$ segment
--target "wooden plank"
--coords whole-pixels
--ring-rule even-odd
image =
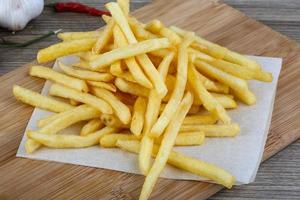
[[[0,138],[0,199],[72,199],[137,199],[144,178],[140,176],[114,171],[49,162],[15,158],[15,154],[22,136],[25,127],[32,111],[29,107],[15,101],[11,93],[12,84],[19,84],[38,91],[42,88],[43,81],[27,76],[28,67],[23,67],[0,77],[0,86],[2,93],[0,100]],[[300,46],[296,43],[255,21],[226,5],[215,1],[193,0],[183,2],[179,0],[170,1],[157,1],[137,11],[135,15],[144,20],[158,18],[168,24],[174,24],[195,31],[207,38],[238,51],[249,54],[284,57],[284,64],[279,82],[271,128],[269,135],[264,157],[266,159],[280,150],[293,141],[299,138],[299,129],[297,125],[300,121],[298,101],[300,88],[299,83]],[[204,199],[219,191],[222,187],[210,184],[193,181],[179,181],[160,179],[151,199]]]

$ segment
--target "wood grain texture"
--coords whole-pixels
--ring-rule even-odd
[[[15,101],[11,95],[12,84],[16,83],[40,91],[43,81],[28,77],[26,66],[1,77],[0,86],[2,94],[0,98],[0,123],[1,127],[0,134],[0,199],[53,199],[136,199],[140,191],[140,187],[143,181],[143,177],[109,170],[104,170],[56,163],[15,158],[15,154],[32,109]],[[271,56],[284,57],[284,67],[280,77],[271,129],[264,156],[265,159],[278,151],[299,137],[299,102],[298,98],[300,93],[299,82],[300,49],[299,45],[265,27],[222,3],[196,0],[180,4],[181,1],[170,1],[171,5],[166,6],[167,1],[155,2],[156,6],[152,4],[136,12],[136,15],[145,20],[155,17],[162,19],[167,24],[176,24],[195,31],[213,41],[244,53]],[[275,161],[278,171],[270,171],[262,165],[259,175],[266,176],[271,173],[276,174],[275,182],[262,182],[267,179],[262,179],[261,185],[255,186],[255,194],[251,189],[253,184],[237,187],[231,191],[224,191],[211,199],[269,198],[284,197],[288,199],[299,199],[299,180],[286,185],[278,185],[279,180],[287,177],[279,173],[285,172],[285,167],[290,161],[289,157],[280,159]],[[155,191],[152,196],[153,199],[202,199],[210,196],[221,189],[221,187],[209,184],[192,181],[177,181],[160,179]],[[294,171],[287,173],[291,176],[295,175],[299,177],[299,166],[292,162],[292,166],[287,169]],[[294,151],[300,148],[297,142],[293,147]],[[282,186],[290,189],[281,192]],[[179,20],[178,13],[184,13]],[[16,55],[14,60],[18,60],[20,55]],[[258,192],[266,192],[261,197]],[[172,8],[172,12],[167,11]]]

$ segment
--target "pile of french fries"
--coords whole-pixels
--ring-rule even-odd
[[[138,164],[140,170],[146,177],[139,199],[148,199],[160,174],[167,163],[185,171],[190,172],[209,179],[228,188],[232,187],[236,179],[228,172],[214,165],[193,158],[173,150],[174,146],[202,145],[206,137],[235,137],[240,131],[239,125],[232,122],[226,110],[237,108],[236,98],[247,105],[255,104],[256,100],[255,96],[248,88],[247,80],[272,81],[272,74],[263,71],[258,63],[244,56],[201,38],[193,33],[174,26],[168,27],[158,20],[153,20],[145,25],[129,14],[129,0],[119,0],[115,2],[107,3],[106,7],[110,12],[112,17],[102,16],[107,25],[101,29],[88,32],[66,32],[58,35],[62,42],[38,51],[37,59],[39,63],[45,63],[67,55],[76,55],[81,59],[71,67],[58,61],[61,72],[42,66],[31,66],[29,74],[33,76],[53,81],[48,94],[65,100],[58,100],[15,85],[12,91],[18,100],[33,106],[56,113],[38,121],[39,130],[30,130],[26,132],[28,139],[25,146],[28,153],[32,153],[42,146],[53,148],[82,148],[100,144],[101,148],[117,148],[138,154]],[[80,121],[87,121],[77,135],[56,134],[60,131]]]

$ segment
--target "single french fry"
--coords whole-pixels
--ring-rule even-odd
[[[130,122],[131,118],[131,114],[129,108],[117,98],[114,94],[109,91],[105,89],[93,87],[91,90],[92,94],[96,95],[95,96],[105,100],[113,109],[115,114],[119,118],[122,123],[127,124]]]
[[[167,161],[168,163],[169,164],[185,171],[187,171],[200,176],[205,177],[215,182],[228,188],[230,188],[234,185],[235,181],[235,177],[234,177],[228,172],[221,168],[209,163],[190,157],[187,156],[181,153],[175,151],[171,151]],[[116,144],[116,146],[126,151],[128,151],[134,153],[138,153],[140,149],[140,142],[136,140],[118,140]],[[157,153],[159,149],[158,145],[154,145],[153,150],[152,156],[154,157],[157,156]]]
[[[130,44],[126,46],[112,50],[113,51],[106,52],[102,54],[97,56],[98,57],[90,62],[90,66],[96,70],[106,67],[115,62],[119,60],[128,58],[141,54],[150,52],[156,50],[160,49],[167,48],[170,46],[170,42],[165,38],[161,38],[157,39],[153,39],[142,41],[138,43]]]
[[[75,100],[71,99],[70,100],[70,104],[74,106],[77,106],[81,104],[82,103]]]
[[[80,132],[81,137],[82,136],[85,136],[98,130],[102,128],[103,128],[104,125],[100,119],[101,118],[94,118],[96,119],[92,119],[87,123],[83,126]]]
[[[109,41],[112,36],[113,29],[115,25],[115,21],[113,20],[109,20],[107,23],[107,24],[103,30],[103,31],[100,37],[98,37],[98,39],[93,48],[92,47],[92,52],[96,54],[100,54],[101,50],[102,51],[106,44],[108,44]]]
[[[117,89],[114,84],[110,83],[103,82],[99,81],[88,81],[90,80],[86,81],[89,86],[93,86],[94,87],[106,89],[112,92],[116,92],[117,90]]]
[[[234,123],[233,124],[223,125],[217,125],[219,124],[211,125],[197,125],[199,124],[193,125],[185,125],[181,126],[180,131],[180,132],[195,131],[202,131],[204,132],[206,137],[233,137],[237,135],[240,131],[240,128],[238,124]]]
[[[115,133],[117,134],[110,134],[103,136],[100,140],[100,145],[101,147],[110,148],[115,148],[118,140],[140,140],[141,138],[142,137],[131,134]]]
[[[43,49],[38,51],[37,58],[38,63],[43,63],[55,60],[56,58],[80,52],[85,51],[91,50],[97,39],[95,38],[85,38],[83,39],[73,40],[59,43],[55,44]]]
[[[85,103],[95,108],[104,113],[108,114],[112,114],[114,112],[113,111],[110,105],[106,102],[105,101],[90,94],[86,93],[79,92],[70,88],[57,84],[52,84],[49,90],[49,94],[53,96],[57,96],[65,98],[73,99],[80,102]]]
[[[202,145],[204,141],[205,137],[205,136],[204,132],[184,132],[186,133],[181,133],[177,135],[174,146],[187,146]],[[163,137],[158,137],[160,138],[156,138],[154,141],[155,144],[161,144],[162,138]]]
[[[179,105],[184,93],[187,81],[188,56],[187,49],[188,45],[193,41],[193,37],[187,37],[181,45],[180,44],[178,55],[178,62],[176,80],[175,87],[170,98],[170,99],[165,108],[156,122],[153,126],[150,133],[151,137],[159,137],[163,132],[167,126],[171,119],[175,111]]]
[[[59,114],[60,117],[55,118],[52,122],[48,124],[41,128],[38,132],[42,134],[55,134],[59,131],[67,127],[80,121],[87,120],[97,117],[99,117],[101,113],[96,109],[87,105],[82,105],[72,109]],[[25,148],[27,153],[31,153],[33,152],[41,146],[41,144],[31,139],[28,139],[25,144]]]
[[[175,32],[168,28],[164,26],[165,25],[158,20],[155,20],[151,22],[153,24],[149,24],[149,26],[148,28],[154,32],[164,37],[168,38],[170,42],[174,45],[177,45],[182,42],[182,40]]]
[[[156,19],[153,20],[146,24],[145,29],[153,33],[158,34],[163,27],[163,26],[162,22]]]
[[[198,70],[199,70],[218,80],[218,81],[227,85],[233,89],[235,91],[241,95],[236,96],[239,98],[245,103],[249,105],[255,104],[256,100],[256,99],[254,95],[249,91],[248,86],[246,81],[237,77],[231,75],[216,68],[215,68],[209,64],[201,61],[196,59],[195,64]]]
[[[148,41],[152,41],[151,45],[152,46],[147,48],[149,49],[152,47],[152,50],[147,51],[143,52],[142,49],[142,45],[140,48],[140,53],[135,55],[130,56],[128,57],[136,56],[137,60],[146,74],[149,78],[157,91],[160,97],[162,97],[166,95],[167,91],[167,89],[164,83],[155,67],[149,58],[145,53],[159,49],[166,48],[170,47],[170,42],[166,38],[146,40],[138,43],[129,25],[126,17],[117,3],[112,2],[107,4],[106,3],[106,8],[111,12],[112,16],[115,20],[124,34],[128,41],[130,45],[126,46],[137,45],[142,43],[146,43]],[[161,47],[155,49],[154,47],[156,46],[155,41],[159,41],[157,40],[161,40],[162,45],[156,45]]]
[[[128,16],[130,11],[130,7],[129,0],[117,0],[117,2],[125,15]]]
[[[85,136],[71,135],[51,135],[43,134],[38,131],[29,131],[27,132],[27,136],[35,141],[39,142],[45,146],[53,148],[80,148],[89,147],[98,144],[101,137],[103,136],[117,131],[117,129],[115,128],[109,127],[105,127],[105,128]]]
[[[92,38],[97,38],[101,36],[103,31],[101,30],[97,30],[93,31],[79,32],[68,32],[58,33],[57,36],[60,39],[64,41],[68,41],[81,39]]]
[[[100,118],[100,119],[102,122],[104,124],[109,127],[124,128],[128,128],[128,125],[122,123],[119,119],[119,118],[114,115],[110,114],[102,114]]]
[[[137,62],[136,61],[134,57],[129,58],[125,59],[125,62],[131,74],[136,81],[138,83],[147,88],[151,88],[150,89],[153,87],[151,83],[145,75],[144,73]],[[116,25],[113,31],[115,40],[118,47],[123,47],[127,45],[128,45],[128,43],[124,35],[118,25]]]
[[[139,96],[145,97],[149,96],[149,94],[150,90],[139,85],[135,83],[130,82],[120,78],[116,78],[115,81],[115,85],[120,91],[134,95]]]
[[[175,142],[177,134],[178,134],[180,127],[183,122],[186,115],[192,104],[193,100],[192,94],[188,92],[184,97],[181,102],[166,130],[163,137],[160,147],[155,160],[146,178],[140,195],[140,199],[143,200],[147,200],[150,195],[158,178],[164,167],[167,162],[169,156],[171,152]]]
[[[230,117],[227,115],[226,111],[222,105],[206,90],[200,79],[197,75],[197,71],[192,63],[190,63],[188,70],[188,81],[194,93],[195,97],[196,98],[200,99],[206,109],[213,114],[217,115],[219,119],[221,119],[225,124],[229,124],[231,121]]]
[[[81,79],[85,80],[98,81],[103,81],[107,82],[112,81],[114,77],[109,73],[102,73],[90,71],[84,70],[73,69],[73,68],[66,65],[61,62],[58,62],[59,66],[62,70],[65,73],[70,76],[72,76]]]
[[[199,124],[197,125],[215,124],[217,121],[217,117],[214,115],[209,114],[209,115],[198,114],[196,115],[188,115],[184,120],[183,125],[192,125]]]
[[[223,59],[230,62],[245,66],[252,70],[260,70],[260,65],[256,62],[242,55],[235,52],[229,50],[225,48],[206,40],[198,36],[196,36],[196,42],[199,44],[204,46],[204,48],[200,48],[205,52],[208,53],[215,57],[219,59]],[[170,29],[177,33],[177,34],[182,35],[186,34],[186,31],[177,27],[171,25]]]
[[[137,136],[141,134],[144,123],[144,114],[145,116],[147,102],[145,98],[141,97],[138,97],[135,102],[133,109],[133,113],[131,122],[130,127],[131,132],[135,135]]]
[[[29,90],[17,85],[14,85],[13,88],[13,93],[16,99],[21,101],[32,106],[47,110],[53,112],[63,112],[71,109],[74,108],[73,106],[67,103],[61,102],[46,96],[44,96],[36,92]]]
[[[88,87],[85,81],[81,80],[77,78],[71,77],[67,75],[57,72],[50,68],[41,66],[32,66],[29,73],[32,77],[33,76],[50,80],[52,81],[63,85],[78,91],[84,92],[88,92]]]

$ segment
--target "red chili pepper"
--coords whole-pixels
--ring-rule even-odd
[[[90,15],[96,16],[109,15],[109,16],[111,15],[110,12],[96,9],[97,8],[90,7],[80,3],[70,2],[66,2],[68,3],[56,3],[52,6],[54,7],[56,12],[71,12],[86,13]]]

